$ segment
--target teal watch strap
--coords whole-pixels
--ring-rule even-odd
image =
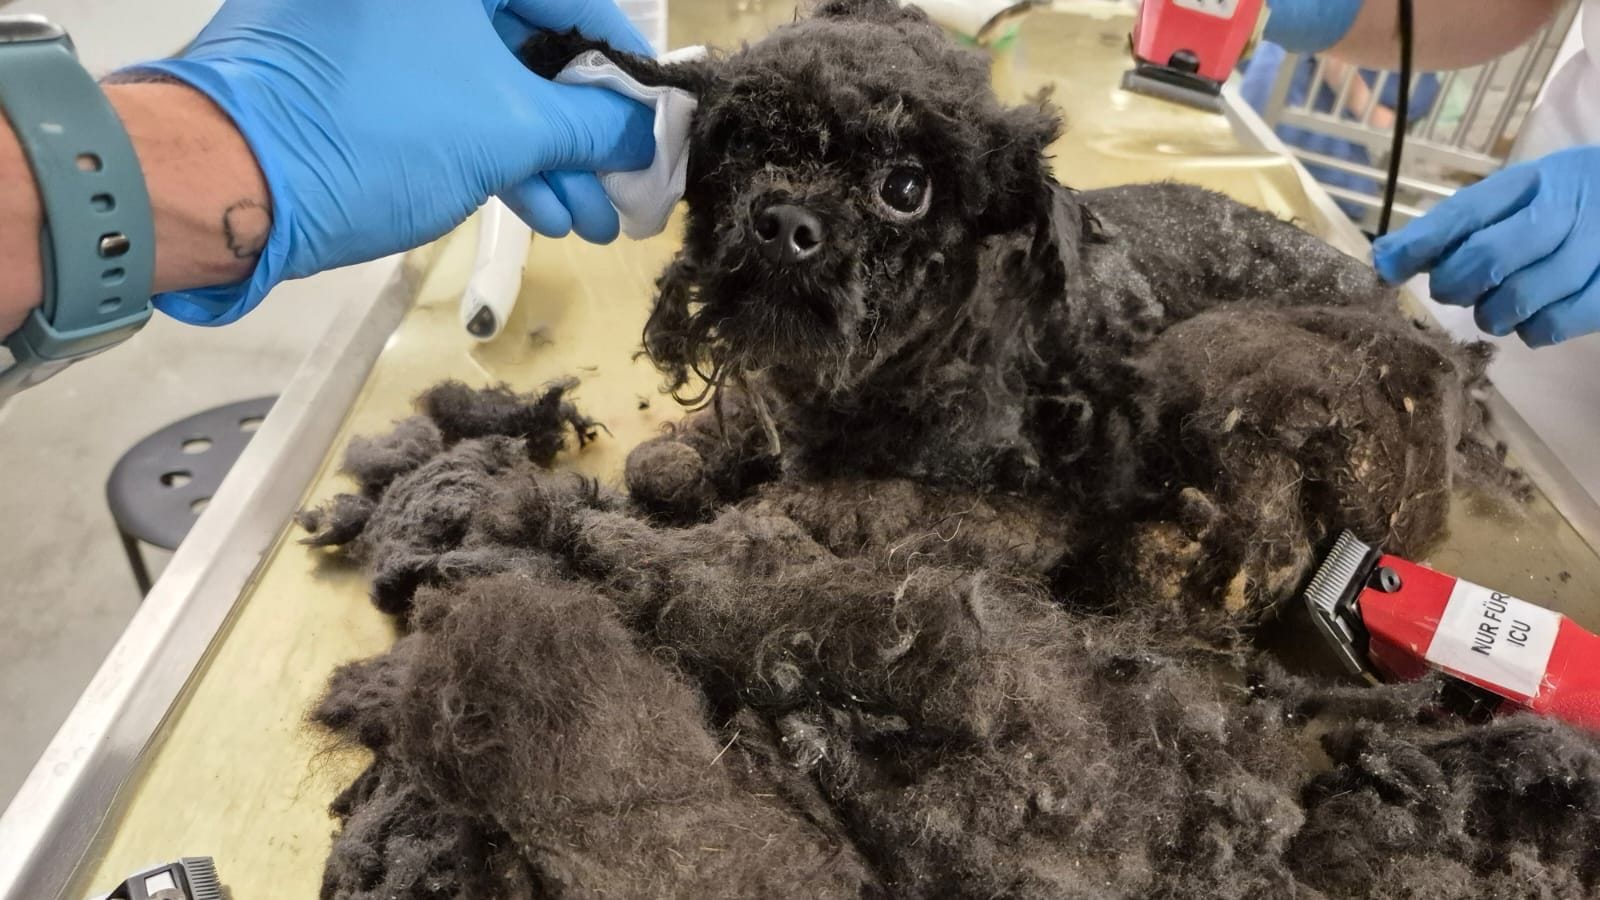
[[[0,109],[18,137],[34,175],[43,209],[42,250],[43,302],[3,344],[15,361],[0,373],[0,396],[43,379],[73,361],[112,346],[134,333],[149,319],[155,245],[151,207],[144,178],[127,132],[96,83],[77,61],[65,32],[39,17],[0,17]]]

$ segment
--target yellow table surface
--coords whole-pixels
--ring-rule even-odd
[[[298,530],[288,526],[134,775],[68,897],[106,889],[145,865],[185,855],[213,855],[235,899],[315,897],[334,825],[325,808],[365,763],[359,752],[333,750],[305,718],[336,665],[381,652],[395,636],[390,622],[368,604],[364,575],[297,544]],[[458,324],[457,301],[473,255],[477,227],[471,223],[410,260],[428,271],[418,299],[378,361],[305,499],[312,504],[348,487],[335,468],[350,436],[380,432],[410,412],[410,398],[444,377],[482,384],[503,380],[526,390],[569,373],[583,378],[576,400],[612,432],[562,464],[615,481],[627,449],[681,412],[656,390],[660,380],[647,363],[633,360],[654,278],[678,246],[677,227],[652,240],[597,248],[575,239],[534,241],[519,305],[501,337],[484,345],[470,340]],[[1067,118],[1066,135],[1054,150],[1059,177],[1079,188],[1170,178],[1206,185],[1316,229],[1319,219],[1288,159],[1243,148],[1224,118],[1119,91],[1115,87],[1126,62],[1127,12],[1116,2],[1061,3],[1026,20],[1019,41],[996,60],[995,81],[1002,94],[1016,101],[1050,84]],[[1594,627],[1600,623],[1592,586],[1600,584],[1600,560],[1542,497],[1520,513],[1490,513],[1464,501],[1452,519],[1452,537],[1432,562],[1465,576],[1555,607]],[[732,0],[672,0],[670,25],[674,46],[700,42],[729,47],[793,16],[790,4],[769,2],[741,10]]]

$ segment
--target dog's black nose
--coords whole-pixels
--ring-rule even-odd
[[[802,207],[790,204],[776,204],[765,208],[756,215],[754,224],[763,254],[771,261],[782,264],[792,264],[813,256],[820,251],[824,237],[824,230],[821,222],[814,214]]]

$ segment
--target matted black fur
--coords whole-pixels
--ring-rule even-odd
[[[569,430],[589,431],[561,383],[533,396],[442,384],[391,437],[352,445],[347,467],[362,488],[307,516],[314,544],[340,547],[374,571],[374,597],[408,629],[390,653],[340,670],[316,718],[374,755],[371,769],[344,794],[322,895],[341,900],[480,897],[1590,897],[1600,881],[1600,755],[1591,736],[1523,716],[1475,726],[1443,711],[1436,682],[1361,690],[1284,669],[1250,637],[1304,579],[1316,546],[1341,526],[1411,552],[1440,537],[1451,494],[1465,484],[1515,494],[1476,399],[1488,355],[1407,321],[1369,269],[1289,225],[1207,192],[1163,183],[1076,194],[1056,184],[1044,154],[1060,127],[1046,104],[1006,109],[990,93],[983,57],[953,46],[920,12],[882,0],[837,1],[736,54],[678,67],[612,54],[643,79],[696,91],[685,246],[664,276],[644,344],[675,390],[707,375],[706,409],[629,455],[626,497],[546,468]],[[530,66],[551,73],[589,42],[548,34],[526,48]]]
[[[752,461],[779,452],[759,473],[807,478],[866,475],[1053,497],[1062,517],[1092,517],[1111,547],[1156,544],[1207,562],[1182,585],[1189,600],[1251,618],[1269,615],[1339,526],[1402,553],[1422,553],[1438,534],[1457,478],[1514,492],[1520,488],[1481,426],[1486,348],[1460,347],[1438,332],[1410,325],[1373,270],[1293,226],[1206,190],[1164,182],[1077,193],[1057,183],[1045,151],[1062,127],[1048,102],[1006,108],[989,88],[986,56],[958,49],[918,10],[884,0],[841,0],[733,55],[672,67],[606,50],[643,80],[692,88],[701,101],[692,129],[684,247],[662,277],[643,345],[677,391],[704,375],[725,440],[684,439],[699,452],[717,446],[698,474],[683,450],[656,450],[677,477],[629,481],[659,514],[690,519],[752,487]],[[759,224],[775,205],[804,208],[814,215],[817,245],[802,261],[774,257]],[[593,43],[571,33],[535,37],[523,52],[535,70],[550,74]],[[1166,528],[1184,487],[1205,494],[1224,514],[1181,540]],[[928,185],[921,209],[899,213],[880,196],[887,176],[916,171]],[[1099,561],[1116,550],[1083,546],[1080,558]],[[1107,592],[1120,590],[1122,572],[1104,572]],[[1343,471],[1354,475],[1335,487],[1319,481]]]

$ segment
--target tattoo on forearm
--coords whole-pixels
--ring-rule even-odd
[[[222,224],[227,246],[236,259],[244,260],[255,259],[263,250],[270,230],[271,216],[270,206],[251,199],[244,199],[233,204],[224,212]]]

